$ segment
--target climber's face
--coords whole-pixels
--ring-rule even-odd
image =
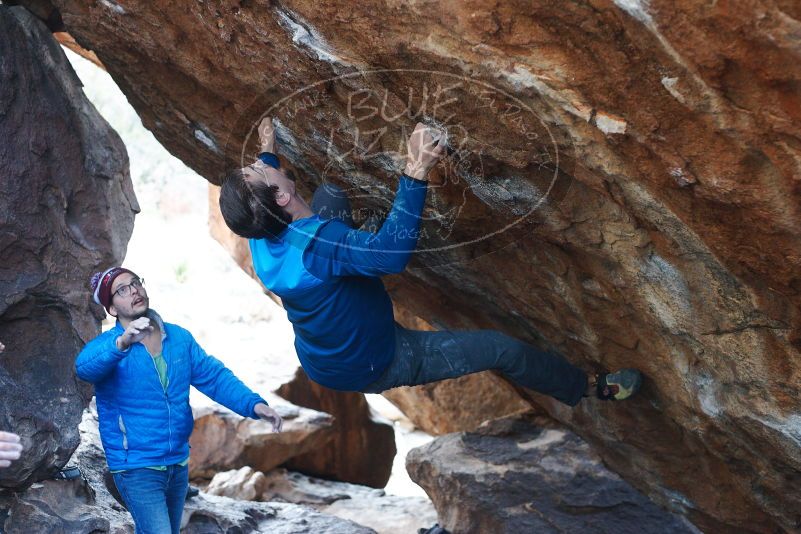
[[[280,207],[284,207],[295,194],[295,184],[289,177],[286,172],[281,169],[276,169],[258,160],[252,164],[241,169],[245,180],[252,184],[261,182],[269,186],[274,186],[278,188],[276,195],[276,201]]]

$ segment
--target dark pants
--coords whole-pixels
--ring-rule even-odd
[[[399,386],[419,385],[487,370],[497,370],[521,386],[549,395],[562,402],[571,406],[578,404],[587,388],[587,375],[558,354],[542,351],[530,345],[499,332],[487,330],[473,331],[415,331],[406,329],[396,324],[395,356],[391,364],[377,380],[362,390],[367,393],[376,393]],[[328,218],[335,216],[352,225],[349,202],[343,192],[333,184],[328,183],[318,188],[314,195],[312,207],[321,217]]]
[[[179,534],[182,515],[188,487],[188,466],[176,465],[169,466],[163,471],[146,468],[132,469],[113,474],[115,484],[124,502],[134,521],[136,534]]]
[[[367,393],[376,393],[399,386],[419,385],[487,370],[499,371],[519,385],[553,397],[562,402],[571,406],[578,404],[587,388],[587,375],[558,354],[541,351],[530,345],[499,332],[490,330],[466,331],[415,331],[406,329],[396,324],[396,345],[395,356],[391,364],[379,378],[362,390]]]

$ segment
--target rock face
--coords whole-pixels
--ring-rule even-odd
[[[103,508],[97,505],[92,487],[80,478],[67,481],[48,480],[34,485],[20,495],[15,496],[6,510],[8,514],[2,531],[8,534],[25,534],[33,532],[50,533],[92,534],[102,533],[129,534],[134,532],[133,524],[128,514],[115,502],[117,510]]]
[[[133,520],[125,509],[112,495],[116,490],[108,470],[98,431],[97,415],[93,403],[91,409],[84,411],[79,427],[80,444],[70,460],[71,465],[77,465],[81,470],[83,477],[67,481],[47,480],[19,494],[7,493],[4,499],[0,496],[0,512],[7,508],[8,516],[0,529],[8,533],[59,532],[74,534],[134,534]]]
[[[401,387],[386,391],[382,394],[407,415],[414,425],[428,433],[438,435],[473,429],[485,421],[509,415],[526,410],[529,406],[517,393],[514,387],[508,382],[490,372],[483,372],[454,379],[413,387]],[[476,399],[475,405],[466,404],[465,399]]]
[[[629,533],[698,533],[684,518],[663,511],[630,485],[606,469],[587,444],[576,435],[563,429],[539,427],[530,415],[492,421],[471,433],[457,433],[441,437],[424,446],[412,450],[407,457],[407,466],[410,476],[425,489],[434,502],[444,527],[456,534],[495,532],[528,532],[549,533],[572,532]]]
[[[586,405],[571,411],[549,406],[550,412],[589,439],[608,465],[664,505],[675,504],[699,527],[709,532],[795,530],[800,528],[801,415],[798,386],[801,375],[801,237],[800,224],[801,109],[798,2],[780,0],[750,3],[607,0],[574,3],[527,3],[514,0],[419,3],[290,0],[279,4],[161,4],[55,0],[65,26],[80,45],[95,52],[139,112],[144,123],[169,150],[214,183],[254,151],[250,127],[266,112],[279,118],[279,151],[295,168],[302,193],[329,179],[350,188],[358,209],[386,210],[395,182],[395,152],[419,115],[448,126],[459,158],[439,173],[447,182],[430,193],[421,250],[392,293],[397,301],[438,328],[492,327],[559,350],[587,368],[641,367],[648,377],[641,399],[622,406]]]
[[[298,369],[294,380],[282,386],[276,393],[282,397],[298,405],[325,412],[334,416],[335,437],[328,445],[302,455],[295,456],[285,465],[289,468],[311,475],[380,488],[384,487],[389,479],[396,450],[393,425],[374,414],[361,393],[348,393],[331,390],[310,381],[302,369]]]
[[[192,449],[189,466],[190,478],[212,478],[216,472],[248,466],[260,471],[268,471],[295,456],[324,448],[335,436],[333,418],[327,414],[279,402],[274,397],[267,400],[285,418],[282,433],[273,433],[269,422],[243,418],[222,407],[194,410],[195,423],[190,442]]]
[[[21,459],[0,472],[0,487],[22,488],[53,473],[65,463],[79,443],[77,426],[89,397],[89,389],[74,378],[73,361],[84,343],[99,333],[99,316],[91,303],[87,284],[93,272],[122,260],[138,207],[129,177],[127,153],[120,139],[84,96],[79,82],[60,47],[42,22],[20,7],[0,6],[0,200],[0,340],[8,347],[0,356],[0,428],[21,434],[25,449]]]

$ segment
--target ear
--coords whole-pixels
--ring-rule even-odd
[[[109,306],[108,311],[109,315],[113,316],[113,317],[117,318],[118,314],[117,310],[116,309],[113,304]]]
[[[279,191],[275,196],[276,204],[280,207],[284,208],[290,203],[291,197],[287,192],[283,191]]]

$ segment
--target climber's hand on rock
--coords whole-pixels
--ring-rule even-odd
[[[281,417],[274,409],[263,403],[259,403],[254,407],[254,411],[259,418],[269,421],[272,425],[273,432],[281,432],[283,421]]]
[[[150,319],[146,317],[140,317],[130,323],[122,335],[117,338],[116,343],[118,350],[125,351],[133,344],[142,341],[153,329],[152,325],[150,325]]]
[[[11,461],[19,459],[23,448],[18,435],[13,433],[5,432],[0,431],[0,468],[10,466]]]
[[[271,117],[264,117],[259,125],[258,130],[260,148],[260,152],[267,152],[274,153],[275,149],[275,129]]]
[[[418,122],[407,143],[407,164],[403,173],[409,177],[421,180],[426,180],[429,172],[446,152],[446,140],[444,132]]]

